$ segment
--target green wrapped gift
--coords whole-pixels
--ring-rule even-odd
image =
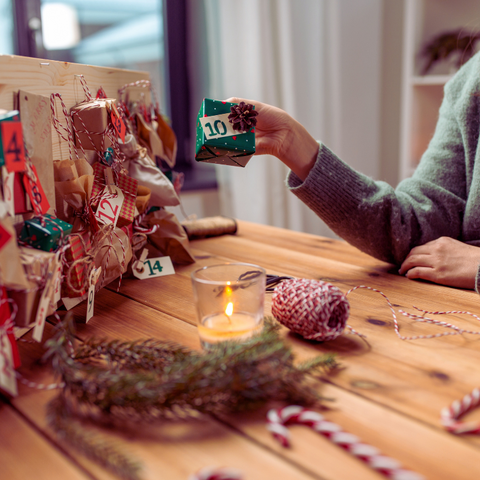
[[[49,252],[56,250],[59,245],[60,239],[71,233],[72,229],[72,225],[48,214],[46,214],[42,217],[35,217],[29,220],[26,220],[20,234],[20,239],[27,244],[37,249]]]
[[[255,130],[253,126],[244,131],[238,131],[234,129],[232,124],[228,117],[231,115],[231,107],[236,106],[238,104],[223,101],[208,99],[204,99],[197,118],[196,133],[196,150],[195,159],[199,162],[203,162],[244,167],[255,152]],[[251,110],[255,110],[253,106]]]
[[[7,121],[12,122],[16,122],[20,121],[20,117],[19,112],[20,111],[14,110],[6,112],[3,109],[3,114],[1,111],[0,113],[0,122],[4,122]],[[0,135],[0,166],[3,166],[5,164],[4,151],[2,137],[1,132]]]

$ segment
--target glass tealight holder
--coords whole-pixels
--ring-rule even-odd
[[[244,341],[260,331],[263,325],[266,273],[264,269],[256,265],[240,263],[231,263],[204,267],[192,273],[193,294],[197,311],[198,323],[198,330],[202,347],[206,348],[218,342],[227,340]]]

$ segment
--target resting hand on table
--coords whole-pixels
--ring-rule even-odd
[[[422,279],[444,285],[461,288],[474,289],[477,272],[480,261],[480,248],[475,246],[469,245],[454,239],[447,237],[441,237],[420,246],[414,247],[407,256],[400,268],[399,273],[404,274],[410,279]]]
[[[278,158],[294,172],[300,179],[305,180],[316,159],[319,147],[317,142],[302,125],[281,109],[260,102],[238,98],[228,98],[228,102],[238,103],[243,102],[254,105],[258,115],[256,116],[257,124],[255,128],[256,146],[256,155],[267,154],[273,155]]]

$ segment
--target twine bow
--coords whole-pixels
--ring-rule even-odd
[[[69,236],[78,236],[83,248],[85,255],[71,263],[65,275],[65,280],[69,288],[74,293],[80,296],[88,286],[88,280],[92,271],[95,267],[95,257],[104,249],[108,250],[106,263],[102,269],[102,280],[100,286],[102,288],[110,258],[110,253],[112,248],[118,262],[121,266],[121,272],[124,269],[126,257],[124,245],[117,233],[115,232],[113,224],[102,226],[92,239],[92,246],[89,250],[81,234],[77,233],[72,234]],[[77,288],[72,284],[72,273],[78,265],[82,265],[84,274],[84,283]],[[122,249],[123,257],[121,261],[114,246],[103,241],[108,237],[112,238],[113,235],[116,235]],[[122,277],[121,273],[118,289],[120,288]]]

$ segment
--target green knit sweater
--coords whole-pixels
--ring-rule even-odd
[[[352,169],[321,143],[315,165],[304,182],[291,171],[287,179],[288,188],[308,206],[337,234],[361,250],[379,259],[400,265],[413,247],[443,236],[451,237],[480,247],[480,150],[479,139],[480,117],[480,54],[476,54],[447,84],[435,133],[413,176],[402,181],[395,189],[386,183],[374,180]]]

